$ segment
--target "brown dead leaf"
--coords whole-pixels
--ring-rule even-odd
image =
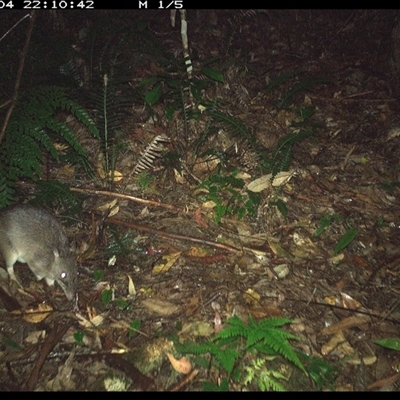
[[[260,304],[261,296],[255,291],[251,289],[247,289],[244,295],[244,298],[247,304],[250,305],[258,305]]]
[[[339,321],[339,323],[335,324],[323,329],[320,333],[322,335],[330,335],[349,328],[352,327],[361,325],[366,324],[370,322],[370,319],[366,316],[360,317],[362,316],[352,316]]]
[[[159,274],[168,272],[168,271],[174,264],[177,261],[181,254],[181,252],[178,252],[163,256],[162,259],[166,261],[164,264],[158,264],[153,267],[152,274],[154,276]]]
[[[153,298],[151,299],[146,299],[142,301],[142,305],[149,311],[156,314],[164,316],[168,316],[176,313],[179,311],[179,307],[174,304],[169,302],[165,300]]]
[[[41,322],[48,317],[51,311],[54,309],[47,304],[42,304],[44,303],[40,304],[36,307],[38,308],[25,311],[23,317],[24,320],[31,323],[39,323]]]
[[[179,337],[187,339],[187,338],[200,337],[207,337],[211,336],[214,332],[212,327],[209,323],[202,321],[196,321],[198,322],[193,322],[185,323],[182,327],[181,331],[179,333]]]
[[[178,360],[170,353],[166,353],[167,356],[171,364],[175,371],[182,374],[188,374],[192,371],[192,367],[190,362],[186,357],[182,357],[182,358]]]
[[[201,211],[201,207],[198,207],[194,215],[195,215],[195,219],[197,223],[201,226],[205,228],[208,228],[207,224],[204,221],[202,217]]]
[[[214,324],[214,332],[216,333],[220,332],[223,328],[222,319],[220,313],[216,310],[215,309]]]
[[[209,255],[209,254],[204,248],[196,247],[191,247],[186,253],[187,256],[196,257],[204,257]]]
[[[97,211],[98,210],[102,212],[112,209],[117,205],[118,201],[119,200],[115,199],[114,200],[104,203],[97,207]],[[116,206],[117,210],[119,210],[118,206],[117,208]],[[114,213],[113,215],[115,215]]]
[[[46,336],[46,332],[45,330],[41,330],[39,331],[35,331],[30,333],[25,340],[27,342],[25,343],[33,344],[37,344],[38,342],[43,340]]]
[[[400,379],[400,372],[389,377],[378,380],[368,386],[367,389],[369,390],[381,388],[386,386],[389,387],[395,383]]]
[[[186,184],[187,180],[185,171],[179,171],[175,169],[173,170],[174,174],[175,181],[179,184]]]
[[[68,358],[63,364],[59,366],[57,375],[51,380],[49,380],[46,386],[47,390],[52,391],[62,391],[73,390],[77,387],[71,376],[73,369],[73,361],[75,353],[75,349],[73,348]]]
[[[268,243],[271,249],[274,254],[280,257],[283,257],[291,259],[293,258],[291,254],[284,250],[281,246],[276,240],[272,238],[268,238]]]
[[[250,182],[247,188],[248,190],[256,193],[260,192],[266,188],[282,186],[289,182],[289,181],[294,174],[294,171],[283,171],[275,175],[271,183],[272,174],[265,175]]]
[[[360,308],[362,304],[350,296],[345,293],[340,293],[342,301],[341,304],[341,306],[347,309],[355,310]]]
[[[194,312],[198,309],[200,304],[200,300],[199,297],[195,296],[188,298],[185,303],[185,307],[186,309],[185,314],[186,316],[190,316],[194,314]]]
[[[116,170],[112,171],[109,171],[108,173],[108,177],[112,179],[113,182],[118,182],[122,180],[123,178],[123,174],[120,172]]]
[[[67,164],[60,168],[58,174],[70,178],[74,177],[76,174],[76,170],[74,166],[69,164]]]
[[[338,345],[343,343],[347,341],[342,331],[338,331],[326,344],[321,347],[321,354],[323,355],[327,355],[331,353]]]
[[[132,279],[129,275],[127,275],[128,279],[128,290],[129,296],[133,296],[132,297],[136,296],[137,292],[136,291],[135,286]]]
[[[105,318],[105,314],[98,314],[93,311],[93,309],[89,309],[87,310],[88,318],[85,318],[82,314],[78,313],[76,315],[80,325],[88,329],[101,326],[103,323]]]

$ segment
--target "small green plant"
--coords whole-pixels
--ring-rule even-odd
[[[380,339],[373,342],[378,345],[379,345],[388,349],[399,351],[400,351],[400,338],[386,338],[384,339]]]
[[[183,344],[178,344],[177,348],[183,353],[188,353],[200,355],[211,354],[218,364],[228,375],[228,377],[244,384],[248,384],[253,378],[257,377],[257,382],[259,385],[260,389],[281,389],[279,379],[284,378],[276,371],[267,371],[264,360],[261,362],[251,363],[244,369],[246,373],[244,381],[237,372],[241,362],[246,354],[250,353],[256,355],[260,358],[281,356],[292,363],[307,375],[307,373],[295,350],[292,347],[289,341],[297,339],[297,337],[281,328],[292,321],[290,319],[282,318],[270,318],[261,320],[257,322],[250,316],[246,325],[239,317],[235,316],[228,321],[229,325],[221,331],[211,340],[207,343],[199,344],[192,342],[187,342]]]
[[[137,180],[138,183],[141,189],[144,190],[149,187],[154,180],[154,176],[153,176],[147,172],[142,172],[144,173],[139,174]]]
[[[330,390],[334,390],[333,385],[337,376],[339,372],[337,367],[333,366],[322,358],[314,357],[309,356],[304,353],[298,353],[300,358],[304,364],[310,376],[316,385],[318,390],[320,390],[326,387]]]
[[[379,216],[377,221],[376,223],[379,228],[381,228],[388,227],[389,225],[384,219],[382,216]]]
[[[332,223],[338,221],[342,221],[342,218],[337,214],[324,214],[322,218],[319,221],[319,226],[316,231],[314,235],[319,236],[324,233],[325,233],[326,229],[331,226]]]
[[[319,226],[314,235],[319,236],[325,232],[327,228],[331,226],[333,222],[343,222],[351,226],[351,221],[344,220],[343,218],[336,214],[324,214],[322,218],[321,218],[319,222]],[[354,239],[358,232],[356,228],[350,227],[340,239],[334,248],[334,254],[338,253],[350,244]]]
[[[357,229],[353,228],[349,228],[334,247],[334,254],[338,253],[346,247],[353,241],[356,236],[358,232]]]
[[[114,294],[112,289],[106,289],[102,291],[101,296],[102,302],[104,306],[107,306],[113,299]]]
[[[272,173],[273,177],[282,171],[288,170],[292,161],[293,150],[295,145],[309,138],[313,138],[317,135],[318,129],[317,131],[318,126],[311,124],[309,119],[314,115],[314,110],[311,106],[305,108],[301,108],[296,111],[297,116],[297,120],[291,122],[290,127],[292,131],[281,138],[270,156],[266,153],[262,154],[263,164],[262,163],[263,169],[266,173]]]
[[[81,331],[79,330],[74,332],[73,336],[76,342],[77,343],[82,345],[83,343],[84,333]]]
[[[209,192],[201,199],[204,201],[213,201],[215,204],[215,212],[216,214],[214,218],[215,222],[220,222],[223,217],[228,214],[236,214],[240,220],[247,214],[251,216],[255,216],[260,201],[260,197],[259,193],[254,193],[249,191],[243,192],[244,182],[242,179],[236,177],[239,171],[235,170],[230,175],[226,176],[219,173],[214,173],[207,179],[200,184],[197,188],[206,188]]]
[[[114,225],[110,224],[108,231],[110,235],[109,243],[107,247],[103,249],[103,251],[106,257],[110,258],[118,256],[128,259],[133,254],[141,254],[146,253],[146,249],[143,248],[142,242],[140,241],[144,239],[137,239],[137,235],[132,232],[121,234],[120,230]]]
[[[374,343],[382,347],[399,352],[400,350],[400,338],[383,338],[385,339],[381,339],[374,341]],[[400,365],[398,363],[397,365],[397,370],[399,370],[400,369]]]
[[[104,270],[95,270],[94,273],[93,272],[95,282],[103,281],[104,279]]]
[[[305,92],[313,90],[315,86],[322,84],[326,84],[331,83],[330,79],[322,77],[306,77],[301,79],[290,87],[285,91],[280,99],[272,101],[277,108],[287,108],[292,105],[295,95],[300,95]],[[271,92],[275,88],[281,86],[286,83],[292,80],[302,73],[300,71],[296,71],[292,72],[285,72],[279,75],[268,84],[267,89],[266,87],[267,92]]]
[[[129,336],[129,338],[133,337],[140,328],[141,326],[141,321],[136,319],[137,320],[132,321],[132,323],[130,324],[128,336]]]
[[[382,189],[388,192],[389,194],[394,195],[395,195],[395,191],[400,188],[400,182],[396,181],[384,181],[381,185]]]
[[[287,217],[288,211],[286,204],[283,200],[279,199],[275,200],[277,201],[271,201],[269,204],[270,207],[275,206],[282,215],[285,221],[287,221]]]
[[[106,289],[102,291],[101,295],[101,299],[104,306],[110,305],[109,304],[113,301],[117,307],[121,310],[125,310],[129,308],[130,307],[130,303],[124,299],[119,299],[115,298],[115,294],[113,289]]]
[[[117,306],[120,310],[126,310],[130,308],[130,303],[124,299],[115,299],[115,302]]]

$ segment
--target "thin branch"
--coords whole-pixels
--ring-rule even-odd
[[[15,82],[14,93],[12,97],[10,106],[7,112],[2,128],[0,132],[0,145],[3,140],[7,126],[11,116],[13,110],[16,104],[20,84],[23,70],[26,57],[28,50],[31,37],[36,17],[35,11],[32,11],[30,15],[30,22],[28,28],[26,39],[22,52]]]

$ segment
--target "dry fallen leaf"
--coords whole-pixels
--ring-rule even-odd
[[[166,262],[165,264],[161,264],[155,265],[152,271],[152,275],[156,275],[158,274],[167,272],[173,265],[178,259],[181,254],[181,252],[177,252],[164,256],[163,255],[163,260],[167,261]]]
[[[244,298],[247,304],[250,305],[257,305],[260,303],[261,297],[257,292],[251,289],[247,289],[244,295]]]
[[[51,311],[53,311],[52,307],[51,307],[47,304],[39,304],[37,308],[35,309],[25,311],[23,317],[24,320],[31,323],[39,323],[41,322],[48,317]]]
[[[110,177],[113,181],[114,182],[118,182],[122,180],[123,178],[123,174],[120,172],[116,170],[112,171],[109,171],[108,173],[109,179]]]
[[[104,203],[96,208],[98,209],[98,210],[102,212],[109,210],[109,209],[113,209],[117,204],[118,200],[116,199],[113,200],[109,202]],[[118,210],[118,207],[117,208]]]
[[[265,189],[271,187],[271,186],[276,187],[284,185],[288,182],[295,173],[293,169],[292,171],[283,171],[274,176],[274,177],[271,183],[272,174],[265,175],[250,182],[247,189],[253,192],[260,192]]]
[[[69,164],[67,164],[60,168],[58,173],[63,176],[71,178],[75,176],[76,174],[76,170],[74,166]]]
[[[75,383],[71,377],[73,369],[73,361],[75,353],[75,349],[73,348],[69,356],[65,362],[59,366],[57,375],[55,376],[53,380],[49,380],[46,386],[48,390],[55,391],[60,391],[73,390],[77,387]]]
[[[320,332],[322,335],[326,335],[335,334],[336,332],[356,326],[362,325],[366,324],[370,322],[370,318],[366,316],[360,317],[362,316],[353,316],[344,319],[333,325],[331,325],[325,328]]]
[[[179,311],[179,307],[174,304],[164,300],[153,298],[149,299],[146,299],[142,301],[142,305],[149,311],[158,314],[158,315],[167,316],[177,313]]]
[[[41,330],[39,331],[35,331],[30,333],[25,340],[26,342],[27,343],[32,344],[36,344],[41,340],[43,340],[46,336],[46,332],[45,330]]]
[[[350,296],[345,293],[341,292],[343,293],[340,293],[342,299],[342,303],[341,306],[347,309],[350,309],[355,310],[361,307],[361,303],[356,300]]]
[[[130,296],[136,296],[136,291],[135,286],[132,279],[129,275],[127,275],[128,279],[128,292]]]
[[[186,338],[201,337],[208,337],[212,335],[214,333],[213,328],[209,323],[201,321],[197,321],[199,322],[193,322],[185,323],[182,327],[181,331],[179,331],[179,336],[182,340],[182,338],[188,339]]]
[[[327,355],[333,351],[339,344],[346,342],[346,339],[342,331],[339,331],[324,345],[321,348],[321,354],[323,355]]]
[[[85,318],[82,314],[78,313],[77,312],[76,316],[79,322],[79,324],[85,328],[92,328],[101,326],[104,322],[105,316],[101,314],[97,315],[90,315],[88,312],[89,316],[89,319]]]
[[[178,360],[170,353],[166,353],[167,356],[171,364],[175,371],[182,374],[188,374],[191,372],[192,368],[190,361],[185,357],[182,357],[182,358]]]

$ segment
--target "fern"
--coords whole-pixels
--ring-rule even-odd
[[[255,322],[250,315],[248,325],[243,322],[239,317],[235,316],[228,321],[229,325],[221,331],[209,342],[197,344],[189,341],[182,344],[176,343],[177,349],[182,353],[186,353],[199,355],[206,354],[210,354],[229,375],[232,378],[237,376],[234,372],[236,364],[243,359],[246,353],[252,353],[256,352],[264,354],[268,356],[282,356],[291,362],[307,375],[307,373],[295,350],[290,345],[289,340],[297,339],[297,337],[282,329],[282,326],[291,322],[291,319],[281,318],[270,318]],[[271,388],[275,390],[283,389],[275,379],[287,379],[275,371],[268,371],[270,372],[260,374],[259,387],[265,390]],[[255,377],[256,373],[249,370],[261,369],[261,364],[256,363],[247,370],[249,374],[249,379]],[[243,347],[243,338],[246,344]]]
[[[10,204],[12,201],[14,193],[15,188],[15,184],[14,180],[8,179],[7,178],[6,173],[2,171],[2,168],[0,171],[0,206],[4,206]]]
[[[98,131],[92,119],[84,109],[69,98],[65,89],[53,86],[45,86],[34,89],[24,98],[16,109],[8,126],[4,140],[0,149],[0,160],[1,164],[0,175],[1,190],[0,195],[1,207],[9,204],[14,194],[15,182],[20,179],[36,179],[41,178],[41,171],[44,158],[41,150],[45,149],[55,161],[60,161],[60,156],[52,140],[63,140],[70,146],[70,150],[88,165],[85,151],[72,131],[66,124],[56,118],[57,110],[65,110],[72,114],[84,124],[94,136],[98,138]]]
[[[309,130],[302,130],[290,133],[281,138],[278,143],[272,155],[271,159],[267,161],[269,165],[265,165],[269,171],[274,176],[280,172],[288,169],[291,163],[293,150],[294,145],[307,138],[315,136],[316,132]]]
[[[331,81],[326,78],[316,78],[310,77],[312,78],[306,78],[297,83],[293,85],[293,87],[288,90],[281,99],[275,102],[275,105],[279,108],[283,108],[291,103],[294,95],[298,93],[303,93],[312,90],[315,86],[319,84],[330,83]]]
[[[285,83],[290,80],[296,76],[301,72],[299,71],[287,71],[289,72],[284,72],[280,74],[267,85],[266,90],[268,92],[272,91],[274,88],[279,86]]]
[[[228,321],[230,325],[217,334],[216,340],[221,339],[227,339],[246,338],[245,350],[253,348],[266,354],[279,354],[291,362],[304,372],[306,372],[296,353],[290,345],[288,340],[293,339],[297,339],[297,337],[281,329],[282,326],[291,322],[291,319],[279,318],[270,318],[255,322],[253,318],[249,315],[249,322],[247,326],[237,315]]]
[[[81,202],[77,196],[72,193],[67,185],[55,180],[50,180],[46,181],[36,181],[36,185],[37,189],[35,193],[35,199],[30,203],[40,206],[46,205],[50,208],[53,208],[55,204],[59,204],[66,210],[74,214],[78,214],[81,209]]]
[[[228,129],[229,133],[234,137],[245,141],[249,143],[254,148],[258,147],[254,137],[243,123],[237,119],[231,116],[224,113],[215,110],[212,114],[213,118],[221,122],[224,127]]]
[[[287,380],[289,379],[278,371],[268,369],[265,365],[267,360],[259,358],[255,360],[252,360],[250,365],[244,367],[245,375],[243,379],[243,384],[247,386],[248,385],[255,380],[256,380],[258,387],[261,391],[267,391],[271,390],[276,391],[285,391],[284,386],[277,380]]]
[[[240,353],[233,348],[229,348],[224,346],[223,340],[220,340],[218,343],[210,342],[203,344],[198,344],[194,342],[186,342],[182,345],[177,344],[179,349],[180,347],[181,352],[195,354],[199,355],[208,353],[214,357],[220,364],[222,368],[230,374],[233,370],[235,363],[235,361],[241,357]]]

